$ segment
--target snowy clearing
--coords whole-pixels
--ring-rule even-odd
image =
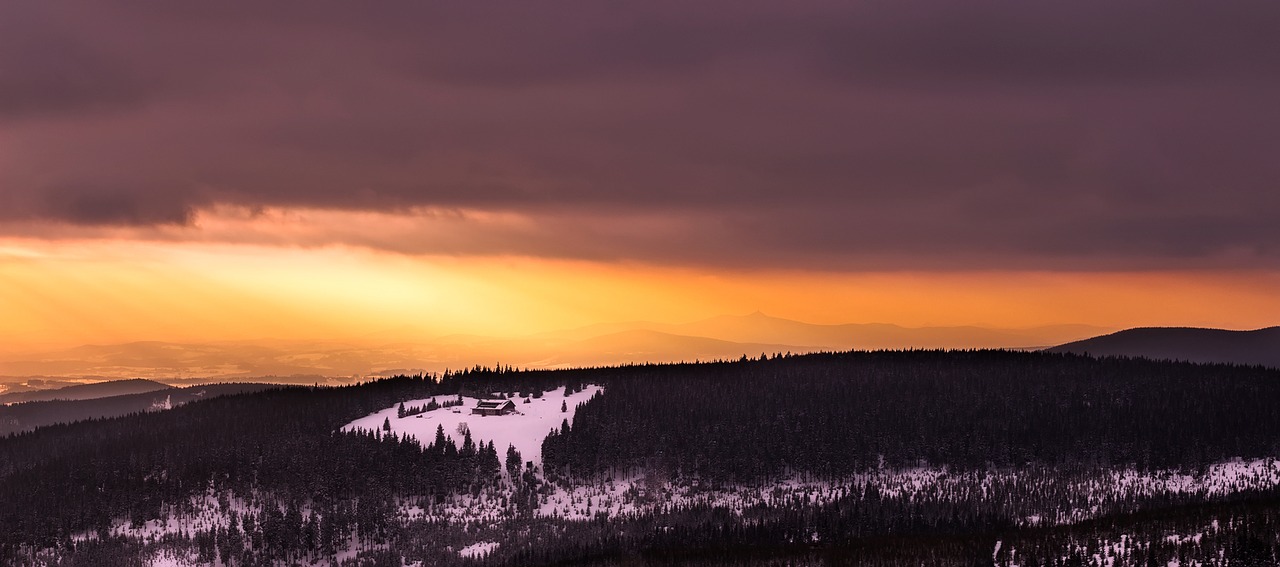
[[[438,426],[442,426],[446,435],[461,445],[460,425],[465,424],[476,444],[492,441],[500,455],[504,455],[508,444],[513,445],[526,461],[531,461],[540,468],[542,442],[552,430],[560,427],[565,420],[572,422],[578,405],[584,403],[604,390],[598,386],[591,385],[566,397],[564,387],[546,392],[539,398],[513,398],[516,414],[483,416],[470,413],[480,399],[464,396],[462,406],[442,408],[401,418],[397,416],[399,405],[376,412],[347,424],[341,431],[365,430],[380,431],[388,421],[392,432],[399,436],[412,436],[425,445],[434,441]],[[404,401],[406,407],[424,406],[434,400],[438,404],[458,399],[453,395],[441,395],[436,397]]]

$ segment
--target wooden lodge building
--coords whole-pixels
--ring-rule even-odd
[[[493,400],[479,400],[474,408],[472,408],[472,414],[485,416],[496,415],[505,415],[515,412],[516,406],[510,399],[495,399]]]

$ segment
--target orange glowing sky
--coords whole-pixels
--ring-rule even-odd
[[[311,5],[303,18],[290,5],[218,3],[0,2],[0,354],[93,343],[305,340],[428,341],[450,333],[510,337],[600,323],[640,320],[675,323],[753,311],[813,323],[891,323],[905,326],[1174,325],[1249,329],[1280,324],[1280,116],[1279,3],[1161,5],[1155,20],[1148,5],[1115,2],[733,3],[655,0],[619,7],[596,2],[405,4],[368,10],[340,3]],[[790,345],[780,336],[758,345]]]
[[[405,215],[346,214],[329,211],[299,212],[212,221],[190,227],[143,233],[111,231],[56,239],[0,238],[0,340],[7,350],[146,340],[186,342],[259,339],[422,340],[454,333],[515,336],[600,323],[639,320],[674,322],[756,311],[814,323],[889,322],[907,326],[975,325],[1013,328],[1062,323],[1081,323],[1113,328],[1152,325],[1181,325],[1253,328],[1274,324],[1280,309],[1280,274],[1268,271],[937,271],[839,271],[662,266],[630,261],[584,261],[509,255],[442,255],[408,254],[342,244],[323,244],[323,233],[344,226],[376,226],[385,238],[434,221]]]

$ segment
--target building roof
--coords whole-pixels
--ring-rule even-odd
[[[514,406],[514,403],[509,400],[502,399],[504,400],[479,400],[475,407],[478,409],[501,409],[509,405]]]

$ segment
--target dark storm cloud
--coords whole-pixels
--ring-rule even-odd
[[[178,198],[163,189],[134,185],[119,187],[109,187],[98,185],[81,185],[77,186],[50,186],[42,193],[44,207],[37,209],[46,215],[78,224],[95,225],[124,225],[129,226],[159,224],[187,224],[194,209],[192,201],[186,198]]]
[[[443,246],[438,239],[394,243],[345,235],[342,240],[409,252],[506,253],[690,263],[851,268],[1039,267],[1051,268],[1280,267],[1280,110],[1280,4],[1273,2],[977,2],[687,3],[389,3],[357,7],[343,3],[8,3],[0,7],[0,191],[0,220],[115,226],[182,225],[210,206],[288,207],[410,212],[424,208],[518,213],[534,222],[518,232],[496,232]]]

